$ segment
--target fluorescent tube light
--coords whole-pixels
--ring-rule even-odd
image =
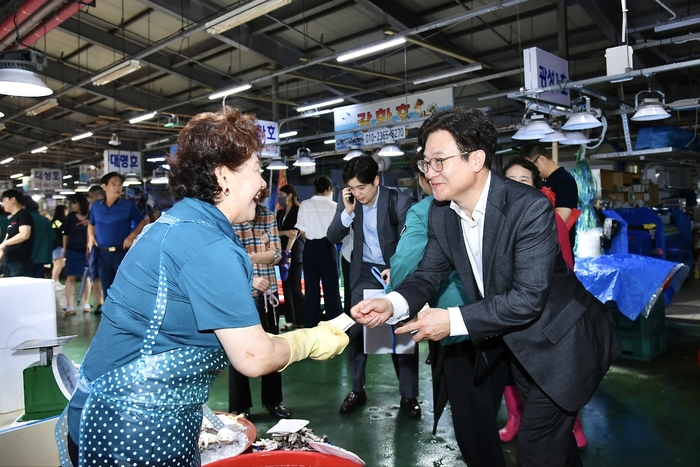
[[[673,22],[668,22],[655,27],[654,30],[656,32],[661,32],[680,28],[698,24],[700,23],[700,16],[696,16],[688,17],[682,20]]]
[[[67,174],[63,176],[63,179],[68,179],[72,178],[72,175],[71,174]]]
[[[48,99],[36,104],[28,109],[27,108],[26,115],[29,116],[35,116],[41,113],[58,105],[57,99]]]
[[[74,141],[75,141],[87,138],[94,135],[93,134],[92,132],[86,132],[72,137],[71,140]]]
[[[169,136],[168,138],[163,138],[159,140],[152,141],[145,144],[146,148],[151,148],[160,144],[170,141],[170,140]],[[165,160],[163,157],[163,161]]]
[[[367,47],[343,54],[339,55],[337,59],[338,62],[342,62],[354,59],[360,57],[378,52],[387,48],[393,47],[406,43],[406,37],[399,37],[394,39],[386,41]]]
[[[165,162],[166,160],[166,158],[161,156],[159,157],[146,158],[147,162],[157,163],[155,162]]]
[[[238,85],[234,87],[228,88],[224,90],[216,92],[207,97],[211,100],[213,100],[226,97],[232,94],[238,93],[249,89],[253,86],[249,84],[245,84],[243,85]]]
[[[286,138],[290,137],[295,136],[299,133],[298,132],[293,130],[294,131],[283,132],[285,133],[281,133],[277,136],[280,138]]]
[[[292,2],[292,0],[253,0],[238,8],[237,8],[226,14],[205,24],[206,32],[210,34],[220,34],[224,32],[268,13]]]
[[[23,173],[15,173],[17,174],[10,175],[11,180],[12,179],[16,179],[20,178],[24,176]]]
[[[0,164],[6,164],[12,162],[14,159],[14,157],[9,157],[5,159],[4,158],[1,162],[0,160]]]
[[[344,102],[344,98],[337,98],[330,100],[321,102],[300,107],[295,110],[298,112],[304,112],[310,110],[316,109],[322,107],[326,107],[340,103]]]
[[[48,147],[47,146],[44,146],[31,150],[31,153],[34,154],[46,152],[48,149]]]
[[[91,78],[92,84],[98,86],[107,84],[137,70],[141,67],[140,61],[131,59],[121,63]]]
[[[334,144],[335,144],[336,140],[334,139],[328,139],[330,140],[325,140],[323,143],[327,145]]]
[[[433,81],[451,77],[463,74],[480,70],[484,67],[481,63],[476,63],[471,65],[447,71],[446,72],[418,79],[413,81],[413,84],[420,84]]]
[[[154,118],[157,114],[157,111],[155,111],[130,119],[128,123],[133,124],[137,123]]]

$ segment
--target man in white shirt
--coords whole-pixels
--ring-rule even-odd
[[[320,176],[314,180],[315,195],[311,198],[302,202],[299,208],[296,227],[305,240],[305,244],[303,256],[303,269],[305,285],[304,310],[304,328],[316,327],[321,319],[321,311],[320,304],[321,294],[319,281],[323,284],[325,320],[329,320],[338,316],[343,312],[340,298],[339,285],[338,254],[335,244],[329,241],[325,234],[335,214],[337,203],[332,200],[333,184],[327,176]]]
[[[397,330],[397,334],[414,333],[414,340],[438,340],[447,336],[469,335],[474,344],[480,347],[501,343],[499,348],[482,349],[483,367],[489,365],[498,349],[510,356],[513,375],[524,402],[524,408],[517,440],[521,466],[579,466],[581,461],[572,430],[577,411],[589,401],[613,360],[622,350],[614,331],[614,322],[608,309],[586,290],[566,264],[560,252],[552,203],[536,189],[491,173],[490,165],[497,148],[497,130],[491,119],[479,109],[458,106],[435,114],[423,123],[419,135],[424,157],[422,168],[432,187],[436,202],[430,207],[429,238],[423,258],[416,271],[406,277],[400,287],[385,298],[362,301],[350,310],[358,322],[369,327],[413,319]],[[469,304],[448,309],[430,308],[418,314],[423,305],[437,292],[440,284],[452,270],[457,270],[471,300]]]

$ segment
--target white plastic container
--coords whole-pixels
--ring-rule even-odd
[[[601,238],[603,233],[602,228],[597,227],[586,231],[581,231],[577,232],[577,257],[581,258],[596,257],[601,256]]]
[[[49,279],[39,279],[23,277],[0,278],[0,413],[12,412],[24,408],[23,391],[23,370],[34,362],[39,361],[39,350],[12,351],[11,348],[27,340],[53,338],[57,337],[56,316],[56,301],[53,281]]]

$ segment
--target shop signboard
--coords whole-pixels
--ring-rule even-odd
[[[452,88],[423,92],[371,103],[355,104],[334,109],[334,117],[336,136],[336,150],[348,150],[353,148],[376,147],[406,139],[409,129],[419,127],[424,119],[438,111],[452,108],[454,101]]]
[[[117,172],[123,175],[127,173],[135,173],[140,177],[142,173],[141,153],[138,151],[129,151],[108,149],[104,151],[104,173]]]
[[[14,185],[12,181],[10,180],[0,180],[0,191],[3,191],[8,190],[14,188]]]
[[[258,120],[258,125],[263,131],[265,135],[265,145],[260,153],[261,157],[277,157],[280,147],[275,144],[279,142],[279,124],[275,122],[263,120]]]
[[[540,93],[537,100],[565,106],[570,106],[570,94],[568,90],[563,88],[564,83],[569,79],[568,61],[560,58],[554,55],[536,47],[531,47],[523,51],[524,59],[524,85],[526,90],[534,90],[556,85],[558,84],[562,85],[562,89],[558,91]]]
[[[60,169],[36,168],[31,171],[29,183],[30,189],[43,190],[59,190],[64,187],[62,186],[63,178],[63,171]]]

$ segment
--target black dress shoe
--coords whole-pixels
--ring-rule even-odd
[[[236,412],[236,415],[242,416],[243,418],[250,419],[250,414],[249,410],[243,410],[245,411],[240,411]]]
[[[408,417],[413,418],[421,418],[421,409],[419,404],[416,398],[408,398],[402,397],[401,399],[400,406],[403,411]]]
[[[351,391],[346,397],[340,407],[340,413],[349,413],[353,412],[359,408],[359,406],[365,403],[367,399],[366,392],[363,390],[360,392]]]
[[[280,419],[290,419],[291,415],[288,409],[281,405],[277,405],[275,406],[265,406],[265,409],[272,415]]]

